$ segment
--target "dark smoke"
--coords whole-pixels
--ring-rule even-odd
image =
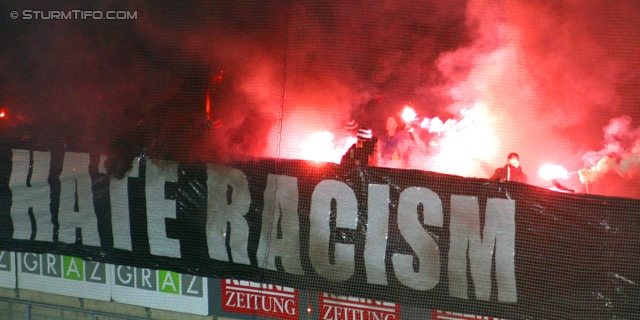
[[[341,125],[352,118],[382,134],[385,119],[410,102],[421,117],[458,123],[454,130],[436,135],[420,132],[425,140],[435,139],[438,145],[409,167],[486,178],[491,169],[505,164],[507,153],[518,152],[532,184],[546,185],[535,173],[544,163],[561,164],[573,172],[589,166],[581,160],[588,151],[604,149],[602,130],[611,120],[626,116],[632,124],[640,115],[640,3],[631,0],[614,2],[457,0],[453,1],[197,1],[185,3],[155,1],[53,3],[46,1],[0,4],[0,105],[28,117],[17,136],[28,136],[30,145],[66,144],[68,149],[91,149],[110,154],[112,172],[127,171],[131,158],[140,153],[182,161],[229,161],[237,156],[298,158],[305,142],[316,131],[330,131],[338,148],[348,135]],[[9,12],[27,10],[124,10],[137,12],[136,20],[11,20]],[[211,116],[216,125],[207,124],[203,101],[207,90],[212,91]],[[633,159],[634,149],[628,145],[615,164],[625,167],[624,159]],[[562,184],[572,189],[583,190],[576,174]],[[633,179],[634,175],[622,174],[619,180]],[[223,80],[214,80],[222,69]]]

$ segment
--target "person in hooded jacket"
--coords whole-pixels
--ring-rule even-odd
[[[497,168],[494,173],[490,179],[493,180],[497,180],[501,182],[512,181],[524,183],[528,183],[528,176],[524,173],[520,164],[520,159],[518,153],[510,153],[508,156],[508,163],[503,167]]]

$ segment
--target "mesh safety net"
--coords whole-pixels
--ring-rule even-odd
[[[417,1],[196,1],[181,3],[169,1],[0,2],[0,250],[0,286],[226,318],[341,319],[638,319],[640,312],[640,186],[640,4],[636,1],[493,1],[489,0]]]

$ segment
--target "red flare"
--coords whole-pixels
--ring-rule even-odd
[[[404,107],[401,113],[401,116],[404,121],[409,123],[415,121],[417,118],[417,114],[414,109],[407,105],[407,106]]]
[[[563,166],[559,165],[556,165],[546,164],[539,169],[538,174],[545,180],[566,179],[568,176],[568,172]]]
[[[206,92],[206,98],[205,109],[207,120],[208,121],[210,121],[211,117],[210,98],[210,90],[209,88]]]

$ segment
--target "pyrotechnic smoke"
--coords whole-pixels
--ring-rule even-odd
[[[415,128],[426,143],[431,142],[426,154],[414,154],[406,167],[488,178],[494,169],[505,164],[508,152],[519,152],[524,171],[533,178],[540,165],[556,162],[568,168],[583,168],[582,154],[601,147],[601,129],[611,119],[626,115],[638,122],[640,101],[640,4],[633,0],[611,2],[458,0],[454,1],[388,1],[336,2],[298,1],[197,1],[185,3],[158,1],[148,6],[138,2],[61,4],[41,0],[18,5],[2,1],[0,35],[0,105],[8,101],[21,113],[30,115],[34,139],[64,136],[66,140],[118,153],[154,152],[160,156],[180,160],[229,160],[235,155],[300,158],[308,141],[339,150],[353,133],[342,129],[345,121],[353,120],[382,136],[385,118],[411,103],[421,120],[430,119],[424,129]],[[27,10],[136,10],[137,20],[8,20],[8,12]],[[628,175],[636,165],[630,143],[617,152],[615,169]],[[211,110],[216,126],[205,125],[204,99],[207,88],[213,91]],[[211,78],[224,68],[225,80],[213,86]],[[332,143],[317,143],[317,137],[333,137]]]
[[[514,151],[520,154],[524,170],[532,177],[537,167],[549,162],[561,163],[569,167],[581,167],[581,154],[599,139],[594,133],[610,118],[622,112],[636,116],[640,98],[631,88],[639,85],[640,65],[637,58],[640,41],[638,40],[640,19],[636,15],[640,10],[636,2],[619,2],[612,6],[599,3],[577,3],[570,1],[548,2],[539,1],[527,2],[469,1],[467,5],[467,24],[477,32],[472,45],[439,55],[438,66],[447,80],[444,86],[423,88],[424,93],[447,92],[453,101],[447,107],[457,121],[467,119],[461,110],[472,110],[473,103],[481,103],[482,113],[473,117],[474,121],[458,133],[461,139],[452,144],[452,156],[447,158],[443,152],[432,158],[441,171],[466,175],[481,175],[480,168],[489,164],[494,168],[503,164],[508,153]],[[482,145],[482,150],[465,148],[465,142],[473,146]],[[479,132],[486,133],[481,140],[475,139]],[[457,165],[453,166],[451,159],[457,159]]]
[[[612,119],[604,129],[604,146],[602,150],[598,151],[589,151],[583,157],[586,168],[579,171],[581,183],[594,183],[604,176],[607,172],[612,171],[620,176],[624,178],[630,178],[634,176],[640,168],[640,127],[634,129],[632,126],[632,119],[628,116],[624,116]]]

